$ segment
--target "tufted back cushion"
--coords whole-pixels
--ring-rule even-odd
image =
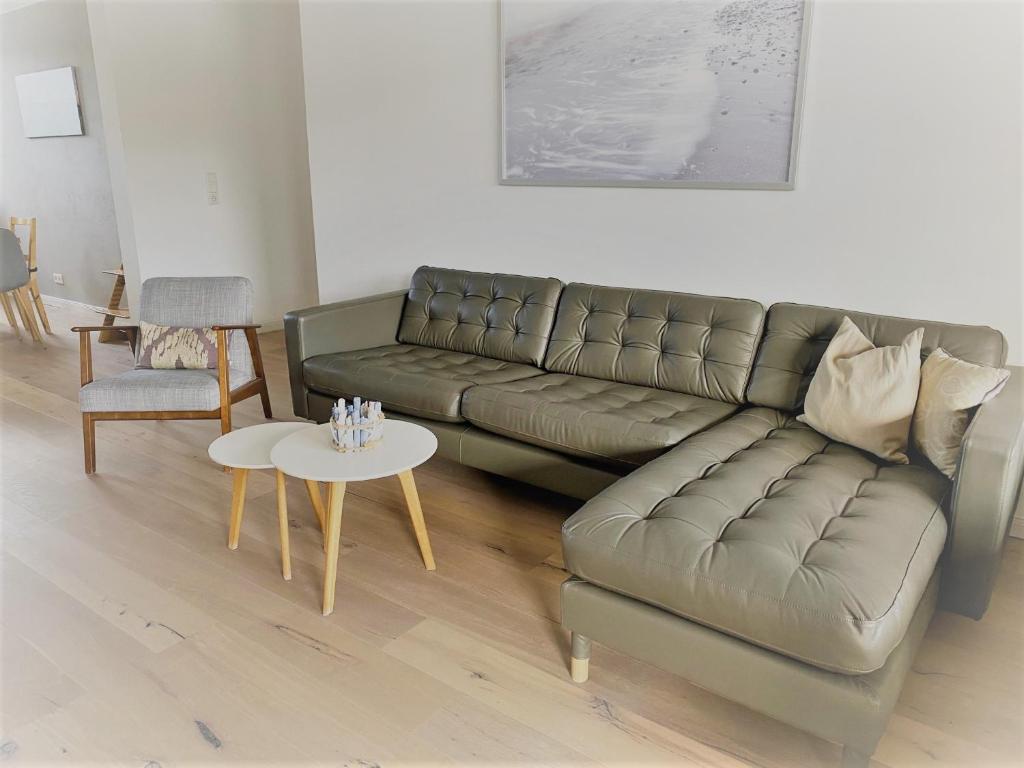
[[[544,367],[551,371],[657,388],[733,403],[741,403],[764,317],[764,309],[758,302],[678,293],[570,284],[563,292]]]
[[[462,271],[423,266],[414,273],[404,308],[398,335],[399,342],[478,355],[510,362],[541,365],[547,345],[562,284],[558,279]]]
[[[848,316],[876,346],[894,346],[900,344],[907,334],[919,327],[925,328],[921,352],[923,360],[937,347],[941,347],[954,356],[980,365],[1001,366],[1005,363],[1007,351],[1005,338],[1000,332],[989,327],[950,324],[879,315],[806,305],[780,303],[770,307],[765,332],[757,356],[747,395],[749,403],[793,412],[802,410],[805,394],[826,347],[839,327],[844,316]]]

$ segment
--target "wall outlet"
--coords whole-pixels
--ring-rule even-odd
[[[64,277],[62,273],[55,272],[53,275],[53,282],[57,285],[64,285]]]
[[[217,174],[214,172],[207,172],[206,177],[206,193],[208,205],[215,205],[219,204],[219,195]]]

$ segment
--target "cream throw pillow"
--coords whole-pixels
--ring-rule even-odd
[[[827,347],[809,386],[805,401],[805,413],[797,418],[830,438],[849,444],[892,462],[903,464],[909,463],[906,450],[920,382],[920,350],[924,329],[920,328],[908,334],[900,345],[876,348],[849,318],[844,317],[841,326]]]
[[[954,476],[961,451],[961,444],[970,419],[969,411],[995,396],[1002,389],[1010,375],[1008,370],[976,365],[951,356],[939,347],[931,353],[922,366],[920,392],[913,420],[913,443],[934,466],[950,478]]]

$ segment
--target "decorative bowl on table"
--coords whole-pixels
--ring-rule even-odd
[[[352,405],[347,405],[344,399],[339,399],[332,409],[330,428],[332,444],[337,451],[344,453],[362,452],[376,447],[383,439],[385,418],[379,402],[372,401],[364,402],[354,397]]]

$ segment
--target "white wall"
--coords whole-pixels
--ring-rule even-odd
[[[118,266],[121,258],[104,139],[104,125],[101,112],[85,0],[48,0],[28,5],[0,5],[0,130],[2,134],[0,157],[0,226],[6,227],[10,216],[37,217],[38,279],[42,293],[105,307],[110,295],[113,278],[101,272]],[[14,83],[17,75],[66,66],[75,67],[85,132],[83,136],[54,137],[26,139]],[[53,283],[54,272],[64,275],[64,286]]]
[[[156,276],[237,274],[249,277],[256,287],[256,321],[278,325],[284,311],[313,304],[317,294],[309,188],[298,12],[295,0],[271,2],[233,2],[229,0],[134,2],[89,0],[89,11],[105,113],[118,219],[125,232],[126,271],[136,271],[134,281]],[[220,204],[207,205],[206,172],[218,173]]]
[[[1011,360],[1022,362],[1021,164],[1021,4],[1014,2],[844,2],[821,0],[814,7],[795,192],[502,187],[497,184],[498,124],[497,4],[492,0],[300,1],[310,159],[321,301],[401,287],[419,263],[556,276],[569,280],[813,303],[915,317],[994,325],[1011,339]]]

